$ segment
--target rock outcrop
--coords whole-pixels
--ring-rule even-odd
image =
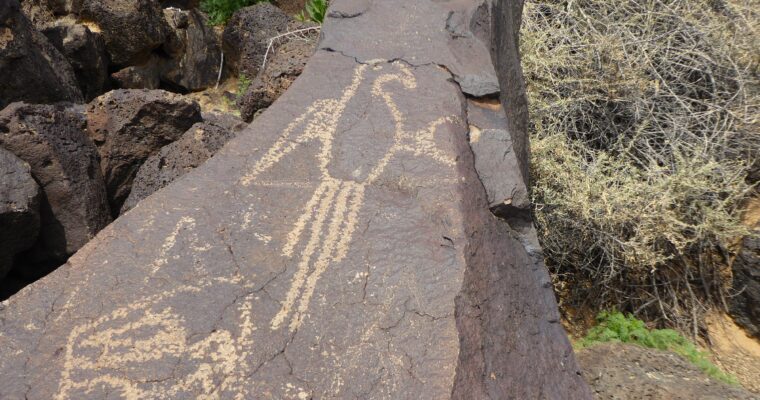
[[[100,165],[105,182],[110,206],[116,216],[129,194],[133,180],[142,163],[165,146],[175,141],[194,124],[202,120],[199,105],[179,95],[159,90],[114,90],[96,99],[87,106],[87,133],[97,147],[100,158]]]
[[[295,37],[277,46],[268,56],[264,69],[259,72],[245,92],[238,100],[237,104],[243,119],[250,122],[258,111],[268,107],[288,89],[293,82],[302,72],[308,60],[314,52],[316,45],[316,35],[308,36]]]
[[[60,20],[56,23],[47,27],[42,31],[48,39],[67,59],[72,67],[85,101],[89,101],[106,91],[110,86],[108,71],[109,59],[105,49],[105,42],[100,34],[92,32],[86,25],[74,23],[67,20]]]
[[[0,78],[0,110],[15,101],[24,101],[32,103],[50,103],[60,101],[82,102],[82,94],[78,87],[76,77],[71,66],[62,54],[51,45],[43,34],[37,31],[21,10],[18,0],[3,0],[0,4]]]
[[[33,248],[19,255],[19,263],[27,267],[29,275],[34,275],[36,265],[60,264],[90,240],[111,221],[107,206],[103,180],[100,173],[96,148],[85,134],[85,118],[81,111],[60,105],[29,105],[22,103],[15,103],[0,111],[0,145],[30,165],[32,175],[43,191],[40,207],[41,222],[39,239]]]
[[[255,78],[262,64],[269,40],[278,35],[293,29],[300,24],[277,7],[267,2],[262,2],[249,7],[242,8],[233,14],[226,26],[222,37],[226,68],[230,71],[232,76],[244,75],[251,79]]]
[[[456,36],[445,26],[454,18],[467,21],[481,1],[433,2],[426,0],[333,0],[330,15],[354,17],[330,17],[322,27],[323,41],[301,76],[284,95],[207,162],[144,200],[109,226],[58,270],[8,299],[0,311],[0,397],[55,398],[263,398],[590,399],[590,392],[581,377],[561,325],[548,274],[515,238],[509,225],[493,215],[468,142],[467,93],[476,91],[471,78],[496,79],[486,42],[458,27]]]
[[[214,85],[217,80],[219,71],[221,67],[221,49],[213,28],[208,25],[206,17],[196,9],[188,10],[182,10],[175,8],[164,9],[164,15],[170,30],[163,48],[170,57],[161,68],[161,76],[163,81],[184,91],[197,91]]]
[[[122,207],[121,214],[132,208],[140,201],[201,165],[210,158],[241,130],[246,126],[241,120],[230,123],[225,121],[196,123],[176,141],[164,147],[156,154],[147,159],[140,168],[133,183],[129,196]]]
[[[159,2],[155,0],[80,0],[74,2],[71,11],[81,20],[86,21],[102,33],[109,54],[113,63],[117,65],[134,65],[147,58],[153,50],[161,46],[165,41],[168,29]]]
[[[13,263],[13,257],[18,253],[31,247],[37,239],[40,224],[39,217],[39,187],[32,177],[29,164],[24,162],[8,151],[0,147],[0,281],[11,270]]]
[[[760,339],[760,237],[757,233],[760,227],[756,227],[755,235],[743,239],[742,248],[732,264],[733,279],[732,286],[737,295],[729,297],[729,311],[736,323],[742,327],[751,335]]]

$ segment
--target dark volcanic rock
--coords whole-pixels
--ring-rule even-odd
[[[176,141],[164,147],[156,154],[147,159],[140,168],[133,183],[130,194],[121,209],[121,214],[134,207],[138,202],[204,163],[241,130],[245,125],[242,121],[238,120],[237,126],[232,128],[225,127],[226,123],[201,122],[194,125]]]
[[[686,400],[724,400],[728,399],[741,400],[757,399],[757,396],[743,389],[710,378],[695,366],[676,354],[628,344],[613,343],[597,344],[579,351],[577,358],[582,367],[584,376],[598,399],[640,400],[651,399]]]
[[[158,89],[160,86],[161,65],[160,67],[161,60],[157,57],[151,56],[148,61],[141,65],[135,66],[129,66],[111,74],[111,79],[116,87],[124,89]]]
[[[480,5],[471,1],[379,0],[357,17],[328,19],[321,33],[333,39],[339,30],[353,42],[368,44],[358,63],[351,52],[317,50],[302,75],[278,101],[204,164],[146,199],[118,219],[54,273],[10,298],[0,311],[0,397],[55,398],[110,398],[433,399],[590,399],[561,324],[547,271],[533,262],[508,225],[491,214],[467,139],[467,102],[447,63],[458,62],[473,70],[484,70],[491,60],[480,40],[479,58],[454,58],[447,50],[446,20],[453,11]],[[351,0],[332,0],[331,7],[342,11]],[[331,41],[337,51],[349,43]]]
[[[736,323],[746,329],[749,334],[760,339],[760,234],[756,229],[755,235],[744,238],[741,249],[732,266],[733,280],[732,287],[739,294],[730,298],[729,311]]]
[[[0,78],[0,109],[15,101],[24,101],[32,103],[48,103],[60,101],[82,102],[82,94],[78,87],[74,72],[65,57],[50,44],[43,34],[34,29],[29,20],[22,14],[17,0],[3,0],[0,4]]]
[[[159,47],[164,43],[168,29],[159,4],[157,0],[77,0],[72,10],[80,19],[92,23],[102,34],[112,62],[117,65],[123,65],[136,64],[147,59],[151,51]]]
[[[223,48],[225,56],[225,65],[234,77],[243,74],[251,80],[257,75],[262,63],[270,39],[293,28],[297,21],[275,6],[267,2],[262,2],[249,7],[243,8],[234,13],[228,22],[223,34]]]
[[[6,150],[0,147],[0,281],[11,270],[14,255],[32,246],[36,240],[39,232],[39,187],[32,177],[30,166]]]
[[[87,106],[87,133],[96,145],[101,158],[100,164],[105,180],[108,197],[112,212],[116,215],[129,194],[134,177],[143,162],[166,145],[176,140],[195,123],[201,121],[200,107],[197,103],[186,99],[182,96],[160,90],[114,90],[96,99]]]
[[[100,34],[92,32],[86,25],[61,21],[44,29],[43,33],[48,39],[61,53],[65,55],[72,67],[85,100],[89,101],[106,91],[109,87],[108,70],[108,56],[105,49],[105,42]]]
[[[170,84],[188,91],[198,91],[212,86],[216,83],[221,63],[221,49],[215,32],[207,23],[207,19],[202,13],[195,9],[187,11],[174,8],[164,9],[165,18],[170,28],[167,43],[163,46],[170,58],[162,67],[162,80]]]
[[[0,145],[31,165],[31,173],[42,189],[43,195],[40,207],[41,223],[39,240],[32,249],[24,253],[22,263],[29,264],[52,262],[62,262],[91,239],[111,221],[107,206],[103,181],[98,166],[97,150],[84,132],[85,120],[83,113],[60,105],[28,105],[21,103],[15,103],[0,112]]]
[[[288,89],[292,83],[302,72],[308,60],[314,52],[316,44],[316,37],[308,38],[300,37],[294,40],[288,40],[268,55],[265,67],[256,77],[246,91],[238,100],[238,107],[243,119],[250,123],[257,111],[268,107]]]
[[[272,0],[272,4],[273,4],[282,10],[289,15],[294,15],[304,10],[305,5],[307,0]]]

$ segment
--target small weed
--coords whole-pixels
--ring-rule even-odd
[[[305,5],[305,9],[295,16],[297,20],[304,21],[312,21],[321,24],[323,23],[328,5],[328,0],[308,0]]]
[[[620,312],[601,312],[597,317],[598,325],[594,326],[578,344],[580,348],[588,347],[598,343],[609,342],[618,342],[634,344],[644,347],[667,351],[672,351],[684,357],[709,376],[727,383],[737,385],[738,381],[735,377],[722,371],[716,366],[710,362],[705,353],[701,351],[691,342],[673,329],[648,329],[644,322],[630,315],[625,315]]]
[[[209,15],[209,23],[213,25],[220,25],[225,24],[230,17],[239,9],[245,7],[267,0],[202,0],[201,5],[201,9]]]

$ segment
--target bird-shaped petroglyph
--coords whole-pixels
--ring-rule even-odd
[[[374,81],[371,87],[372,96],[380,99],[387,107],[394,122],[394,138],[389,150],[380,158],[363,180],[349,180],[336,178],[330,173],[329,166],[333,159],[333,145],[339,120],[348,103],[356,94],[372,65],[362,65],[356,68],[352,81],[339,99],[327,99],[317,101],[289,125],[276,142],[241,180],[242,185],[256,183],[258,177],[299,146],[314,141],[320,146],[317,158],[320,175],[320,183],[287,237],[281,253],[287,257],[293,257],[296,246],[305,241],[290,288],[280,310],[271,320],[271,329],[278,329],[291,317],[288,326],[291,332],[300,326],[307,311],[318,281],[331,263],[338,263],[345,258],[357,225],[358,215],[364,201],[365,189],[379,178],[391,160],[400,153],[407,152],[417,156],[426,156],[446,166],[454,166],[455,159],[436,148],[434,135],[439,126],[457,120],[452,116],[441,117],[419,131],[409,131],[405,125],[405,118],[386,86],[396,81],[409,91],[417,87],[417,82],[409,67],[399,61],[392,64],[400,73],[382,73]],[[371,63],[376,71],[383,68],[378,63]]]

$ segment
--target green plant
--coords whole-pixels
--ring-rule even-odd
[[[305,5],[305,9],[295,16],[297,19],[303,21],[312,21],[321,24],[323,23],[328,5],[328,0],[308,0]]]
[[[237,92],[236,95],[238,100],[246,93],[252,82],[253,81],[246,76],[246,75],[241,73],[238,78]]]
[[[600,312],[597,317],[597,325],[591,328],[583,339],[576,344],[579,348],[588,347],[598,343],[609,342],[618,342],[634,344],[639,346],[677,353],[695,365],[708,375],[716,379],[732,384],[738,384],[737,378],[722,371],[710,361],[705,353],[701,351],[691,342],[673,329],[648,329],[644,322],[632,316],[615,311],[616,312]]]
[[[736,238],[750,233],[741,223],[744,202],[756,193],[753,175],[758,173],[760,118],[760,49],[758,0],[582,0],[527,0],[521,35],[521,53],[531,113],[532,192],[539,235],[563,307],[597,310],[613,307],[696,335],[705,309],[722,306],[722,299],[730,288],[729,249]]]
[[[220,25],[226,23],[229,18],[239,9],[259,2],[268,1],[266,0],[201,0],[201,9],[209,15],[209,23],[213,25]]]

